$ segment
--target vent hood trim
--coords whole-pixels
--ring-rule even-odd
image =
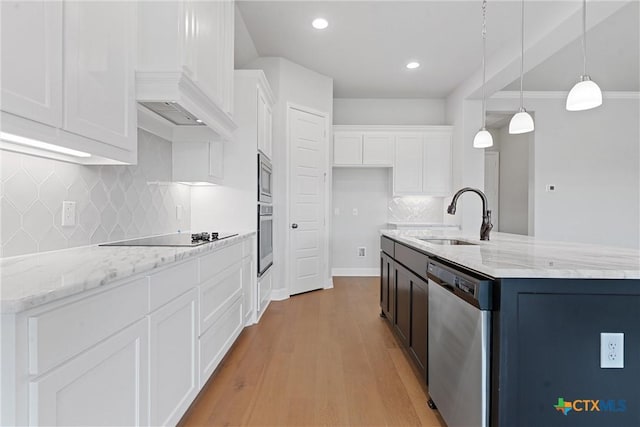
[[[207,96],[193,81],[189,76],[181,72],[138,72],[136,74],[136,101],[141,102],[175,102],[181,107],[204,122],[210,129],[224,139],[229,140],[233,138],[233,133],[237,126],[231,117]],[[195,127],[190,125],[183,126],[172,125],[176,127]]]

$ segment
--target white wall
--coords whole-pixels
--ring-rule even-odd
[[[276,98],[276,104],[273,111],[273,175],[274,193],[273,197],[274,213],[274,255],[273,286],[276,291],[276,297],[287,291],[288,287],[288,266],[289,257],[287,245],[287,241],[289,234],[289,215],[288,211],[289,201],[287,178],[288,157],[287,134],[287,103],[291,103],[328,114],[329,125],[332,121],[333,107],[333,83],[332,79],[296,64],[283,58],[275,57],[261,57],[247,64],[242,68],[251,69],[263,69]],[[327,203],[330,202],[331,169],[328,165],[327,157]],[[327,156],[331,156],[330,145],[330,134],[327,138]],[[329,258],[326,274],[329,281],[329,267],[332,263]]]
[[[451,97],[447,101],[446,115],[447,123],[453,125],[452,150],[452,160],[453,188],[454,192],[464,187],[471,187],[484,190],[484,150],[473,148],[472,143],[474,137],[481,125],[481,102],[477,100],[468,100]],[[457,212],[455,216],[444,215],[445,223],[460,225],[462,231],[472,233],[479,233],[482,220],[482,206],[481,199],[474,194],[465,194],[459,199]],[[446,207],[449,203],[451,198],[447,197],[444,202]]]
[[[333,172],[333,207],[334,211],[332,232],[333,236],[332,254],[334,259],[333,266],[333,271],[335,275],[347,274],[351,275],[378,274],[379,264],[379,230],[386,227],[388,212],[387,202],[390,196],[389,180],[390,168],[335,168]],[[357,247],[366,247],[366,257],[357,257]],[[353,209],[358,209],[358,216],[353,216]]]
[[[445,125],[445,99],[369,99],[335,98],[334,103],[334,119],[333,124],[340,125]]]
[[[621,97],[610,97],[605,93],[603,105],[596,109],[580,112],[567,112],[564,107],[564,94],[528,96],[525,101],[528,110],[535,112],[535,132],[534,153],[535,182],[534,189],[535,205],[534,216],[536,237],[555,240],[584,242],[617,246],[640,248],[640,130],[639,126],[640,108],[640,99],[637,94],[628,94]],[[517,99],[490,99],[490,110],[517,109]],[[544,187],[550,183],[556,186],[556,192],[547,192]]]
[[[529,147],[533,142],[533,133],[514,135],[508,133],[508,124],[502,128],[489,130],[494,138],[494,148],[491,150],[500,152],[499,199],[499,225],[495,231],[526,235],[528,234],[529,220]]]
[[[240,11],[236,3],[234,10],[235,18],[234,33],[234,61],[235,69],[241,68],[246,64],[260,57]]]

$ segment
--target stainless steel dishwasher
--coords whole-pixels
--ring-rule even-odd
[[[428,360],[430,407],[436,406],[448,427],[484,427],[489,425],[490,391],[491,296],[492,280],[430,259],[428,266],[429,291],[428,314]]]

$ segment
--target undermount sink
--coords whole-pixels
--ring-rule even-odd
[[[468,242],[455,239],[430,238],[429,238],[420,238],[419,240],[425,241],[425,242],[434,244],[445,245],[475,245],[475,243]]]

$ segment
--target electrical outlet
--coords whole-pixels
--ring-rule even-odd
[[[366,247],[358,247],[358,257],[366,257]]]
[[[624,333],[603,333],[600,334],[600,368],[624,368]]]
[[[62,206],[62,227],[68,227],[75,226],[76,222],[76,202],[72,201],[63,201]]]

